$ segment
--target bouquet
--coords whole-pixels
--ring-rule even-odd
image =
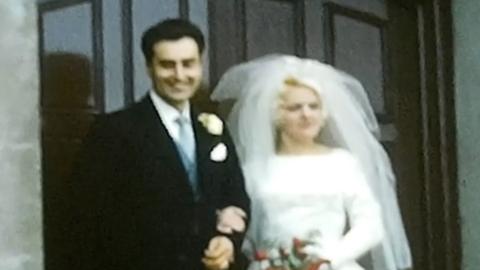
[[[291,247],[289,248],[280,247],[271,243],[263,246],[269,247],[264,249],[257,249],[253,243],[252,244],[255,252],[253,260],[254,268],[256,270],[317,270],[324,265],[329,266],[329,261],[324,259],[308,255],[305,251],[305,247],[314,245],[318,247],[319,243],[320,234],[313,232],[309,234],[309,240],[302,240],[297,238],[293,238]],[[321,268],[325,270],[330,268]]]

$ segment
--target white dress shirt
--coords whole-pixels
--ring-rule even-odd
[[[176,122],[179,117],[183,117],[187,119],[190,125],[188,125],[191,136],[194,136],[193,128],[191,124],[190,107],[189,101],[181,112],[171,105],[162,99],[154,90],[150,90],[149,95],[160,118],[167,130],[170,136],[176,142],[178,142],[179,136],[179,126],[177,122]]]

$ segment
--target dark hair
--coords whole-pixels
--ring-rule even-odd
[[[147,64],[150,64],[153,54],[153,48],[155,44],[161,41],[170,40],[177,40],[183,37],[190,37],[194,39],[198,46],[200,54],[203,52],[205,44],[204,37],[202,33],[198,27],[192,23],[186,20],[182,19],[166,19],[152,26],[144,32],[142,36],[141,47]]]

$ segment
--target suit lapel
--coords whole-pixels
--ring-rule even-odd
[[[197,165],[199,169],[203,168],[208,167],[208,163],[210,162],[210,153],[212,149],[216,143],[220,142],[220,138],[209,133],[203,125],[198,119],[199,114],[196,110],[192,109],[192,123],[195,135],[197,154]]]
[[[159,161],[158,165],[170,170],[178,177],[174,180],[179,182],[188,187],[189,191],[192,191],[187,174],[176,146],[168,131],[162,122],[150,98],[148,96],[141,101],[142,114],[140,118],[145,128],[144,134],[144,138],[146,150],[154,159]],[[196,147],[196,157],[199,185],[201,193],[205,186],[210,186],[210,153],[215,144],[221,139],[209,133],[205,127],[198,120],[198,113],[192,106],[191,111],[191,119],[194,132]]]
[[[218,138],[214,135],[210,134],[200,121],[198,119],[199,112],[193,109],[192,110],[192,124],[195,134],[197,157],[197,164],[198,176],[199,184],[203,194],[205,194],[212,188],[211,177],[212,170],[212,165],[210,159],[210,153]]]
[[[156,159],[160,160],[163,167],[167,167],[171,170],[188,184],[187,176],[180,157],[179,153],[173,140],[170,136],[166,128],[162,122],[150,98],[147,96],[142,102],[143,115],[140,119],[144,121],[145,131],[144,135],[147,149],[146,150]]]
[[[192,109],[191,117],[192,121],[192,125],[194,130],[196,146],[196,150],[197,166],[200,168],[203,162],[207,159],[211,145],[212,140],[211,136],[202,125],[198,119],[198,113]]]

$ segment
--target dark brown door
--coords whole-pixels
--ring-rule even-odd
[[[139,48],[140,36],[147,26],[163,18],[180,16],[196,22],[207,35],[209,46],[206,56],[205,81],[213,85],[227,68],[239,62],[269,53],[286,53],[318,59],[330,63],[360,79],[366,88],[382,128],[382,141],[392,158],[397,176],[399,199],[414,257],[415,270],[459,269],[458,240],[453,149],[443,146],[453,138],[446,130],[452,126],[453,112],[449,82],[452,72],[447,68],[449,61],[450,27],[448,2],[404,0],[124,0],[39,0],[40,51],[42,76],[41,105],[42,116],[43,182],[46,270],[69,269],[62,261],[62,253],[68,245],[63,238],[69,202],[65,195],[73,159],[94,115],[119,109],[143,96],[151,85],[145,75],[143,58]],[[442,63],[437,57],[437,53],[447,53]]]
[[[381,140],[392,158],[397,178],[397,189],[401,208],[414,259],[414,269],[459,269],[458,252],[452,252],[452,247],[458,247],[458,239],[455,189],[449,189],[457,183],[451,169],[454,164],[450,156],[455,152],[441,151],[440,144],[452,139],[446,130],[441,130],[438,125],[442,123],[453,128],[453,124],[446,119],[453,115],[453,110],[438,110],[437,103],[448,103],[445,99],[454,92],[452,88],[442,88],[440,80],[446,83],[451,74],[435,74],[434,70],[443,68],[433,51],[448,45],[448,4],[441,5],[435,1],[353,0],[290,0],[255,0],[233,1],[211,1],[211,78],[217,81],[226,68],[233,64],[269,53],[286,53],[313,58],[329,63],[357,77],[365,87],[380,124],[382,135]],[[443,63],[448,65],[448,49],[444,48]]]

